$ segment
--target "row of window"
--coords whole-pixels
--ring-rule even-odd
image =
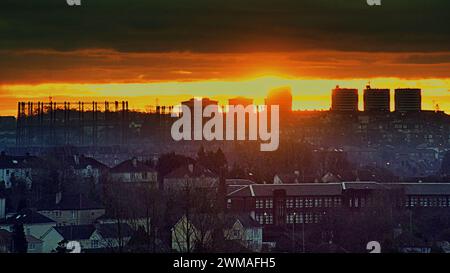
[[[342,201],[340,197],[311,198],[295,197],[297,198],[286,198],[285,203],[285,207],[289,209],[296,208],[318,208],[341,207]],[[405,206],[410,207],[450,207],[450,198],[444,197],[422,197],[412,196],[405,200]],[[366,207],[370,207],[373,201],[369,198],[361,197],[354,197],[348,199],[348,206],[351,208]],[[270,198],[257,198],[256,201],[256,209],[262,209],[264,208],[269,209],[273,209],[273,200]]]
[[[260,198],[256,199],[256,208],[273,208],[273,200],[270,198]]]
[[[273,215],[270,211],[269,213],[257,213],[255,216],[256,221],[260,223],[261,224],[273,224]]]
[[[323,215],[322,213],[313,213],[309,212],[305,213],[299,212],[301,213],[288,213],[286,216],[286,223],[289,224],[301,224],[305,223],[306,224],[315,223],[319,223]]]
[[[341,207],[341,198],[339,197],[312,198],[294,197],[296,198],[290,197],[285,199],[285,204],[286,208],[302,208],[323,207]],[[268,209],[273,208],[273,202],[272,198],[257,198],[256,200],[255,207],[258,209],[266,208]]]
[[[307,198],[297,197],[295,198],[287,198],[286,201],[286,208],[301,208],[306,207],[304,208],[319,207],[340,207],[341,205],[341,199],[340,197],[336,197],[314,198]]]
[[[444,197],[423,197],[411,196],[405,201],[405,206],[410,207],[450,207],[450,198]]]

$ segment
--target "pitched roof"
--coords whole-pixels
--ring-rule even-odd
[[[104,209],[104,206],[98,202],[94,200],[89,199],[81,194],[77,194],[73,195],[63,195],[60,202],[58,203],[55,202],[55,196],[49,196],[41,200],[36,204],[36,208],[41,211],[44,210],[79,210],[100,209]]]
[[[0,222],[0,224],[11,224],[11,225],[16,223],[27,224],[37,224],[52,223],[56,223],[56,222],[49,218],[37,212],[28,209],[19,213],[12,217],[7,218],[7,219],[2,222]]]
[[[115,173],[137,172],[155,172],[155,170],[150,166],[134,158],[129,160],[124,161],[111,169],[110,172]]]
[[[84,169],[88,166],[91,166],[92,168],[101,169],[105,169],[109,168],[106,165],[91,157],[86,157],[83,155],[79,156],[75,155],[68,158],[68,163],[76,169]]]
[[[66,240],[85,240],[90,238],[95,230],[95,229],[94,225],[73,225],[69,226],[58,226],[53,228]]]
[[[244,179],[235,178],[231,179],[226,179],[226,184],[227,186],[238,185],[246,185],[257,184],[253,181],[248,179]]]
[[[231,193],[229,196],[237,197],[260,196],[272,196],[275,190],[284,190],[287,196],[297,196],[320,195],[325,196],[336,195],[340,195],[342,192],[342,183],[303,183],[301,184],[281,184],[277,185],[273,184],[256,184],[247,186],[241,189]]]
[[[386,187],[382,184],[376,182],[370,181],[366,181],[368,182],[343,182],[343,189],[346,190],[352,189],[355,190],[377,190],[386,189]]]
[[[95,226],[97,230],[103,238],[115,238],[119,237],[119,231],[118,227],[119,227],[117,223],[108,223],[106,224],[100,224]],[[120,226],[120,231],[121,237],[131,237],[134,232],[134,230],[126,223],[121,223]]]
[[[180,167],[171,172],[164,177],[167,178],[182,178],[189,177],[194,178],[203,177],[218,178],[219,176],[210,170],[204,167],[199,164],[188,164]]]
[[[32,161],[37,159],[37,157],[26,155],[28,156],[11,156],[3,154],[1,155],[0,156],[0,169],[3,168],[8,168],[12,169],[19,168],[29,168]]]
[[[275,175],[280,179],[283,184],[290,184],[299,183],[301,182],[300,179],[299,175],[298,175],[294,173],[280,173]]]
[[[261,227],[261,225],[248,214],[233,214],[227,216],[225,222],[225,226],[229,228],[230,228],[235,224],[238,219],[244,227],[247,228]]]

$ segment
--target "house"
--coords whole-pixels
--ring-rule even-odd
[[[53,252],[61,241],[67,241],[65,242],[76,241],[80,243],[82,253],[83,252],[95,252],[111,250],[112,251],[117,248],[126,246],[134,232],[129,225],[123,223],[119,225],[115,224],[85,225],[59,226],[55,227],[49,232],[43,236],[42,240],[44,243],[43,252],[48,253]]]
[[[85,157],[84,155],[78,156],[80,155],[74,155],[69,158],[69,164],[73,169],[75,175],[80,178],[85,179],[93,179],[94,184],[98,184],[101,176],[108,168],[107,166],[93,158],[89,157]]]
[[[12,233],[6,230],[2,229],[0,229],[0,253],[11,253],[13,250],[13,244],[12,237]]]
[[[32,187],[31,186],[32,180],[31,171],[32,169],[30,165],[31,161],[35,159],[35,157],[29,156],[9,156],[2,152],[0,156],[0,184],[3,184],[6,189],[11,188],[14,180],[21,180],[26,183],[28,188]]]
[[[261,252],[262,248],[263,234],[263,227],[257,222],[247,214],[239,214],[237,215],[231,215],[226,217],[224,233],[225,240],[238,242],[241,245],[247,249],[253,252]]]
[[[37,212],[55,221],[58,226],[71,225],[82,225],[93,224],[97,218],[105,214],[105,209],[103,205],[95,201],[88,198],[84,194],[63,195],[60,191],[54,196],[49,196],[37,202],[36,207]]]
[[[172,250],[179,252],[191,252],[206,249],[212,244],[212,236],[214,228],[214,217],[210,215],[206,214],[193,214],[188,217],[184,215],[174,224],[171,230],[171,240]]]
[[[42,253],[43,251],[43,241],[31,235],[26,235],[27,247],[27,253]]]
[[[32,239],[37,243],[39,239],[53,227],[57,225],[56,221],[55,221],[37,212],[29,209],[26,209],[0,222],[0,228],[11,232],[13,231],[13,225],[17,223],[22,224],[24,229],[25,235],[30,237],[30,239],[35,238],[36,240]]]
[[[184,165],[176,169],[165,176],[163,184],[166,191],[181,191],[187,188],[200,189],[208,190],[217,191],[219,182],[219,176],[210,170],[204,167],[199,164],[187,164],[189,165]]]
[[[63,241],[69,242],[70,241],[75,241],[79,242],[82,250],[85,249],[90,248],[94,245],[91,242],[91,237],[95,230],[95,227],[92,225],[74,225],[70,226],[58,226],[54,227],[41,238],[43,242],[43,246],[42,253],[49,253],[54,252],[59,243]]]
[[[155,169],[148,165],[142,162],[137,160],[137,158],[132,158],[134,159],[124,161],[110,170],[111,179],[116,182],[143,184],[149,185],[152,187],[157,187],[157,173]]]
[[[91,237],[91,245],[93,249],[113,249],[111,250],[122,248],[122,249],[127,245],[135,231],[131,227],[128,223],[111,223],[107,224],[95,224],[95,230]]]
[[[315,174],[310,173],[306,173],[306,174],[297,170],[294,170],[296,171],[285,173],[279,173],[274,175],[273,184],[294,184],[310,182],[318,182],[318,180]]]
[[[297,184],[301,182],[300,173],[299,171],[296,171],[292,173],[283,173],[275,174],[273,181],[273,184]]]

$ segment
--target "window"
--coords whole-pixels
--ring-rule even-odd
[[[332,205],[332,198],[328,197],[324,199],[324,206],[327,207],[331,207]]]
[[[75,219],[76,217],[76,211],[74,210],[72,210],[72,219]]]
[[[305,207],[313,207],[313,199],[311,198],[306,198],[305,203]]]
[[[303,208],[303,198],[296,198],[295,201],[295,207],[298,208]]]
[[[35,248],[36,248],[34,243],[29,243],[28,246],[28,250],[35,250]]]
[[[411,196],[410,199],[410,206],[413,207],[417,206],[418,202],[418,198],[415,196]]]
[[[319,213],[315,213],[317,214],[314,214],[314,223],[319,223],[321,216]]]
[[[432,198],[431,199],[431,206],[436,207],[437,207],[437,199],[438,198],[434,197]]]
[[[314,203],[315,207],[321,207],[322,205],[322,199],[320,198],[315,198]]]
[[[263,208],[263,200],[261,199],[256,199],[256,208],[258,209]]]
[[[288,224],[292,224],[294,221],[294,217],[293,213],[290,213],[286,215],[286,223]]]
[[[147,179],[148,175],[147,176],[147,172],[143,172],[142,174],[142,178],[145,179]]]
[[[340,207],[341,205],[341,198],[339,197],[334,197],[334,207]]]
[[[311,213],[306,213],[305,218],[305,223],[312,223],[313,221],[313,214]]]
[[[286,208],[293,208],[294,204],[294,200],[292,198],[288,198],[287,200],[286,198]]]
[[[271,199],[266,199],[265,206],[267,208],[273,208],[273,200]]]
[[[91,240],[91,248],[98,248],[99,247],[99,243],[98,240]]]
[[[420,205],[421,207],[425,207],[426,205],[426,199],[422,197],[418,200],[420,200]]]
[[[265,218],[265,224],[273,224],[273,217],[272,213],[266,213],[264,214]]]
[[[260,224],[264,224],[264,221],[263,214],[257,214],[255,215],[256,221]]]
[[[240,230],[236,229],[234,230],[233,231],[233,237],[240,237]]]
[[[295,218],[296,223],[302,223],[300,224],[304,223],[304,214],[302,213],[297,213],[295,217],[296,219]]]

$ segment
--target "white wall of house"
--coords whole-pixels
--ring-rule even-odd
[[[30,235],[35,237],[39,239],[51,229],[55,226],[56,226],[56,223],[41,223],[39,224],[24,224],[24,229],[25,235]],[[2,224],[1,226],[0,224],[0,229],[4,229],[10,232],[14,231],[13,230],[13,226],[10,224]]]
[[[49,232],[44,235],[41,239],[43,242],[42,252],[45,253],[51,253],[57,247],[59,242],[60,242],[64,239],[53,227]]]
[[[245,228],[239,220],[237,220],[232,227],[224,231],[225,239],[228,240],[232,240],[239,241],[241,245],[252,251],[256,252],[260,252],[262,247],[262,227],[251,227]]]
[[[262,233],[262,227],[255,227],[253,228],[249,228],[245,230],[245,234],[244,239],[246,243],[246,247],[251,250],[256,252],[260,252],[262,249],[262,244],[263,238]]]
[[[101,171],[100,170],[89,165],[85,167],[87,168],[79,169],[75,169],[74,171],[75,175],[84,179],[93,178],[95,184],[98,184],[101,175]]]
[[[11,188],[12,184],[11,181],[12,177],[16,177],[18,179],[24,179],[28,184],[31,183],[31,168],[2,168],[4,169],[0,169],[0,182],[4,183],[5,188]],[[30,186],[32,185],[27,185]]]
[[[122,173],[113,173],[112,172],[111,177],[113,181],[124,182],[128,182],[151,183],[156,185],[157,179],[157,173],[155,172],[124,172]]]
[[[4,198],[0,198],[0,219],[4,219],[6,214],[6,200]]]

